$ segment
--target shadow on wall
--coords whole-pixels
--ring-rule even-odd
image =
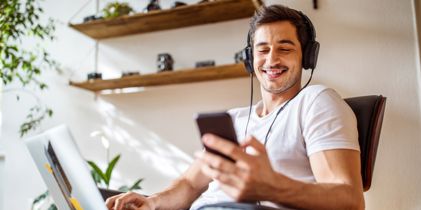
[[[97,101],[98,111],[104,118],[104,124],[100,129],[103,134],[110,142],[113,151],[121,151],[123,160],[119,164],[116,172],[113,177],[113,180],[122,184],[127,184],[125,180],[129,177],[134,177],[139,175],[147,180],[148,184],[158,184],[155,182],[161,182],[160,178],[169,180],[177,177],[188,168],[192,161],[191,157],[183,152],[173,145],[163,140],[160,136],[141,125],[135,122],[116,109],[115,106],[99,98]]]

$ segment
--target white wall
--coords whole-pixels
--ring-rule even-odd
[[[5,155],[3,150],[3,146],[1,143],[1,129],[0,131],[0,210],[3,210],[4,208],[4,186],[3,188],[5,181]],[[0,126],[1,128],[2,120],[2,111],[0,108]],[[2,93],[0,92],[0,106],[1,108],[2,100]],[[1,92],[2,90],[2,85],[0,85],[0,90]]]
[[[304,11],[313,21],[317,29],[317,37],[321,44],[319,63],[313,83],[322,83],[335,88],[343,97],[372,94],[384,94],[388,99],[372,187],[366,195],[366,209],[421,209],[421,184],[419,180],[421,159],[419,155],[421,146],[420,97],[419,59],[416,55],[416,47],[412,1],[377,0],[333,1],[319,0],[320,10],[312,10],[311,1],[273,0],[266,3],[282,3]],[[51,88],[40,96],[44,102],[52,106],[55,112],[54,118],[43,124],[43,129],[62,123],[68,124],[72,130],[83,155],[87,158],[104,163],[105,152],[98,139],[93,139],[88,135],[95,130],[103,130],[112,141],[112,154],[122,153],[122,159],[118,166],[114,186],[131,181],[139,177],[146,177],[143,187],[145,193],[155,192],[163,188],[185,168],[191,154],[200,147],[198,136],[192,117],[195,112],[226,109],[239,106],[246,106],[248,102],[248,79],[242,79],[148,88],[142,92],[126,94],[98,96],[97,101],[92,93],[67,86],[68,78],[83,80],[85,73],[93,70],[93,41],[61,24],[57,29],[58,40],[46,46],[57,60],[74,72],[59,76],[54,73],[48,73],[44,76]],[[214,58],[218,64],[232,63],[234,53],[243,47],[247,30],[247,19],[221,23],[105,40],[100,45],[100,69],[109,77],[115,76],[119,70],[140,70],[145,73],[154,71],[157,53],[170,52],[176,61],[175,68],[185,68],[193,66],[195,61]],[[32,99],[21,94],[22,100],[17,103],[13,94],[5,93],[3,103],[4,122],[2,129],[2,142],[7,154],[7,181],[4,187],[7,193],[5,201],[6,209],[29,209],[29,200],[46,189],[17,133],[18,127],[25,115],[24,110],[33,103]],[[65,23],[85,1],[56,1],[48,0],[44,3],[47,13]],[[88,15],[91,6],[79,16]]]
[[[0,186],[4,186],[5,180],[5,156],[3,152],[3,151],[0,150]],[[4,187],[0,187],[0,210],[3,210],[4,208]]]

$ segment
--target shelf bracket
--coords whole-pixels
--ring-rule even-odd
[[[318,8],[318,0],[313,0],[313,8],[317,10]]]

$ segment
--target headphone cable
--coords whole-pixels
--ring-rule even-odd
[[[247,137],[248,127],[250,119],[252,109],[253,99],[253,73],[250,73],[250,98],[249,111],[246,127],[244,137]]]
[[[284,109],[289,103],[291,101],[297,96],[298,96],[301,91],[308,86],[311,80],[313,75],[314,69],[311,69],[311,73],[309,79],[305,85],[290,99],[285,103],[285,105],[280,108],[276,114],[267,132],[265,138],[264,145],[265,147],[268,140],[269,134],[272,128],[274,123],[276,120],[278,116]]]
[[[290,99],[285,103],[285,105],[280,108],[276,114],[273,121],[272,122],[269,128],[265,137],[264,145],[266,148],[266,144],[268,140],[269,134],[272,128],[272,127],[278,116],[282,111],[288,104],[291,101],[305,88],[308,86],[312,79],[313,74],[314,70],[315,69],[311,69],[311,73],[309,79],[305,85],[301,88],[297,94],[296,94]],[[251,104],[250,106],[250,110],[248,119],[246,129],[246,133],[250,117],[251,109]],[[261,201],[256,201],[256,204],[259,206],[261,206]]]

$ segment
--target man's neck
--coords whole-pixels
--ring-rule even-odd
[[[286,91],[281,93],[271,93],[265,90],[261,86],[261,90],[263,106],[261,113],[257,113],[260,117],[265,116],[272,112],[275,109],[280,105],[286,102],[291,99],[300,91],[301,87],[301,86],[297,85],[292,87]]]

